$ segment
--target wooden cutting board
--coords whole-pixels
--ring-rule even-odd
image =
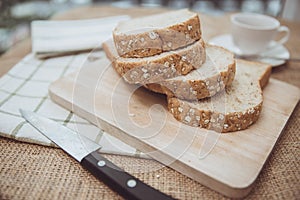
[[[84,63],[79,71],[56,81],[50,86],[49,91],[52,100],[69,110],[88,120],[128,144],[146,153],[158,161],[215,190],[229,197],[245,197],[250,191],[252,186],[273,148],[300,98],[300,92],[299,88],[277,80],[271,79],[269,83],[264,90],[264,101],[262,113],[258,121],[247,130],[225,134],[220,134],[203,129],[190,127],[178,122],[167,112],[165,96],[150,92],[143,88],[126,84],[115,72],[108,61],[102,54],[100,59],[89,59]]]

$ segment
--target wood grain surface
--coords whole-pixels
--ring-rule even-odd
[[[93,123],[124,142],[136,148],[152,157],[158,161],[219,192],[229,197],[240,198],[247,195],[275,144],[300,98],[300,91],[297,87],[272,79],[264,90],[264,101],[261,115],[258,121],[246,130],[224,134],[220,134],[213,131],[188,126],[176,121],[166,108],[166,98],[162,95],[157,95],[140,87],[128,84],[116,73],[108,60],[104,56],[97,60],[86,61],[78,72],[58,80],[50,86],[49,93],[52,100],[58,104]]]

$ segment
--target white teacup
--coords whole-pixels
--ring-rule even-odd
[[[283,44],[288,40],[290,31],[286,26],[280,26],[280,22],[276,19],[272,17],[264,15],[252,13],[238,13],[231,16],[231,25],[232,25],[231,29],[232,33],[233,41],[236,47],[242,52],[239,53],[246,55],[257,54],[263,52],[267,50]],[[283,36],[278,41],[274,41],[274,39],[279,33],[283,33]]]

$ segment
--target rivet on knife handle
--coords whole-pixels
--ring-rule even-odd
[[[173,198],[163,193],[140,181],[136,178],[127,173],[102,156],[96,151],[94,151],[82,159],[81,163],[83,167],[84,167],[100,180],[109,186],[113,190],[118,193],[122,196],[127,199],[131,199],[135,200],[136,199],[151,200],[156,199],[154,200],[165,199],[173,199]]]

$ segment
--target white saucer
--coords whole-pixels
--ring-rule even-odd
[[[282,45],[277,45],[276,47],[269,50],[260,54],[262,56],[269,56],[282,58],[282,61],[281,59],[263,58],[256,58],[251,60],[253,60],[270,64],[271,65],[274,67],[279,66],[285,63],[287,61],[285,60],[290,58],[290,54],[288,50]],[[207,43],[211,44],[221,46],[231,51],[236,54],[241,54],[240,50],[233,44],[232,36],[229,34],[223,34],[225,35],[220,35],[213,38]]]

